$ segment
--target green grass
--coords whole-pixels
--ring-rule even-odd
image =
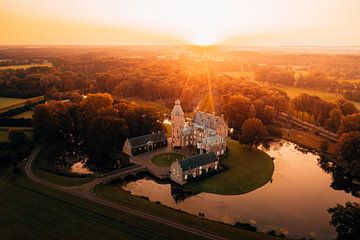
[[[0,110],[16,104],[24,103],[29,99],[14,98],[0,97]]]
[[[222,172],[218,174],[197,182],[191,182],[184,185],[186,189],[198,192],[206,192],[225,195],[243,194],[254,190],[264,185],[271,179],[274,169],[274,164],[269,155],[257,149],[252,149],[246,146],[240,144],[234,140],[228,139],[228,143],[229,151],[227,157],[221,162],[229,167],[229,170]]]
[[[171,165],[174,161],[182,159],[184,156],[180,154],[174,153],[165,153],[163,154],[155,155],[151,160],[151,162],[158,166],[163,167],[170,167]]]
[[[0,212],[1,216],[0,221],[0,239],[64,239],[189,239],[202,238],[180,230],[175,229],[126,213],[107,207],[67,194],[36,184],[24,177],[20,177],[17,180],[10,182],[0,177]]]
[[[342,94],[332,93],[324,91],[311,89],[306,88],[292,87],[284,86],[278,87],[279,86],[275,87],[283,90],[287,93],[290,98],[293,98],[301,94],[305,93],[311,95],[315,95],[327,101],[333,102],[337,102],[335,101],[340,98],[344,98]],[[360,108],[360,104],[359,102],[349,101],[352,102],[359,110]]]
[[[200,229],[204,231],[210,232],[219,235],[223,236],[228,239],[244,239],[242,240],[253,239],[261,240],[268,239],[276,239],[269,236],[259,233],[255,233],[239,229],[225,224],[212,221],[188,214],[187,213],[172,209],[162,205],[153,203],[143,198],[131,195],[123,190],[117,185],[97,185],[94,190],[96,196],[110,201],[133,207],[148,213],[163,217],[167,219]],[[187,238],[191,240],[191,237]]]
[[[12,116],[12,118],[16,118],[14,119],[21,118],[32,118],[34,113],[34,111],[33,111],[29,110],[31,111],[26,111],[22,113]]]
[[[0,142],[8,142],[8,128],[0,128]],[[23,130],[25,134],[29,139],[29,140],[33,140],[33,131],[34,130],[30,129],[27,128]],[[14,129],[22,129],[20,128],[14,127]]]
[[[32,168],[33,173],[38,177],[52,183],[63,186],[76,186],[87,183],[93,179],[93,177],[77,177],[65,176],[51,172],[41,168],[40,165],[40,161],[44,161],[47,159],[46,158],[50,157],[49,152],[45,151],[41,151],[43,152],[40,152],[37,158],[33,163]]]
[[[13,69],[11,70],[20,69],[27,69],[33,67],[49,67],[49,68],[53,67],[52,63],[33,63],[35,64],[18,65],[4,66],[0,66],[0,70],[4,70]]]
[[[170,113],[171,111],[171,109],[167,107],[163,103],[154,101],[148,101],[137,98],[127,98],[126,100],[130,102],[134,102],[139,106],[144,106],[156,109],[161,112],[164,113]]]

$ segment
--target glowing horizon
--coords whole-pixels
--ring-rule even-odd
[[[134,0],[130,1],[120,0],[109,0],[105,1],[97,0],[79,1],[62,0],[2,0],[0,4],[0,44],[159,44],[185,44],[208,45],[216,44],[285,45],[360,45],[360,15],[358,11],[360,7],[360,1],[354,0],[343,1],[339,0],[296,0],[292,1],[280,0],[259,0],[247,1],[225,0],[199,0],[195,1],[185,0],[168,1],[164,0]]]

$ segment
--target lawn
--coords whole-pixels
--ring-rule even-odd
[[[327,101],[333,102],[337,102],[335,101],[340,98],[344,98],[342,94],[332,93],[324,91],[311,89],[295,87],[281,86],[282,87],[277,86],[276,88],[283,90],[287,93],[290,98],[293,98],[301,94],[305,93],[310,95],[314,95],[318,96],[323,99]],[[360,108],[360,103],[358,102],[351,101],[359,110]]]
[[[49,156],[49,151],[44,150],[39,153],[39,154],[37,158],[33,163],[32,168],[33,173],[40,178],[52,183],[54,183],[58,185],[67,186],[75,186],[87,183],[93,179],[93,177],[80,177],[65,176],[51,172],[41,168],[40,165],[40,161],[45,161],[47,157],[48,158],[52,156],[50,154]]]
[[[99,239],[189,239],[202,238],[174,228],[164,227],[164,225],[107,207],[67,194],[50,189],[34,183],[24,177],[17,178],[17,180],[10,182],[0,177],[0,212],[1,216],[0,221],[0,239]]]
[[[8,128],[0,128],[0,142],[7,142],[8,140],[8,130],[9,132]],[[23,129],[24,132],[29,139],[29,140],[33,140],[33,130],[29,128],[27,128]],[[22,128],[18,128],[14,127],[14,129],[20,129]]]
[[[137,104],[139,106],[144,106],[156,109],[161,112],[164,113],[169,113],[172,111],[162,103],[158,101],[148,101],[137,98],[127,98],[126,101],[133,102]]]
[[[25,103],[27,100],[28,99],[14,98],[0,97],[0,110],[4,108],[6,108],[10,106],[22,103]]]
[[[32,118],[34,113],[34,111],[29,110],[31,111],[26,111],[22,113],[20,113],[16,115],[15,115],[11,117],[17,119],[20,118]]]
[[[0,66],[0,70],[4,70],[11,69],[13,70],[18,69],[27,69],[33,67],[49,67],[49,68],[53,67],[52,63],[32,63],[34,64],[18,65],[4,66]]]
[[[254,190],[264,185],[271,179],[274,169],[274,164],[269,155],[257,149],[252,149],[246,146],[240,144],[234,140],[228,139],[228,143],[229,151],[227,156],[221,163],[228,166],[229,170],[222,172],[218,174],[197,182],[191,182],[184,185],[185,189],[186,189],[198,192],[206,192],[225,195],[230,195],[243,194]]]
[[[155,155],[151,160],[151,162],[158,166],[163,167],[170,167],[171,165],[174,161],[182,159],[184,156],[180,154],[174,153],[165,153],[163,154]]]

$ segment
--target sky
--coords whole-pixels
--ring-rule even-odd
[[[22,44],[84,44],[91,45],[95,44],[104,45],[139,44],[185,44],[208,45],[214,44],[247,45],[360,45],[360,0],[0,0],[0,45]]]

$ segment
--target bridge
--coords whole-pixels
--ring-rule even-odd
[[[139,165],[134,165],[129,167],[115,171],[104,174],[101,179],[102,179],[102,183],[104,183],[105,184],[118,179],[123,180],[125,177],[130,176],[136,176],[138,173],[143,172],[147,172],[147,168]]]

